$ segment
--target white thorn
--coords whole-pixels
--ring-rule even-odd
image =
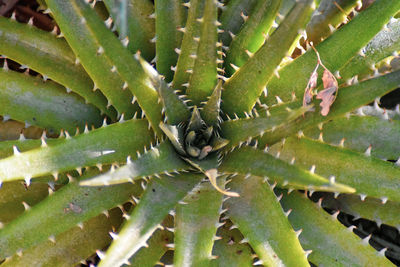
[[[310,173],[314,174],[315,172],[316,166],[314,165],[312,165],[310,169]]]
[[[30,209],[30,207],[26,202],[22,201],[22,203],[26,211]]]
[[[56,243],[56,240],[54,235],[52,235],[48,237],[48,240],[52,242],[52,243]]]
[[[8,71],[9,70],[7,61],[5,58],[3,65],[3,69],[4,71]]]
[[[109,234],[112,238],[114,240],[118,239],[118,235],[117,234],[113,232],[109,232]]]
[[[125,38],[121,40],[122,43],[124,47],[127,47],[129,43],[129,38],[127,35]]]
[[[31,178],[32,177],[26,176],[24,179],[27,186],[29,186],[31,182]]]
[[[339,145],[340,147],[344,147],[344,143],[346,139],[344,138],[342,138]]]
[[[33,26],[33,17],[31,17],[28,22],[28,24],[29,26]]]
[[[332,33],[336,31],[336,29],[333,25],[332,27],[332,24],[328,24],[329,29],[331,33]]]
[[[323,142],[324,141],[323,138],[323,134],[321,131],[319,135],[318,141]]]
[[[384,257],[385,255],[386,250],[387,252],[387,248],[385,248],[381,249],[378,253],[378,255]]]
[[[362,239],[362,243],[365,245],[368,245],[369,243],[370,237],[371,239],[372,234],[371,234],[366,237]]]
[[[113,21],[111,17],[108,18],[108,19],[104,21],[105,24],[107,28],[111,28],[112,23]]]
[[[100,250],[96,250],[96,251],[97,256],[101,259],[104,259],[105,258],[105,254],[101,251]]]
[[[261,260],[259,260],[255,262],[254,261],[253,265],[263,265],[263,261]]]
[[[283,104],[284,103],[279,96],[275,96],[276,100],[277,100],[277,104]]]
[[[295,233],[297,237],[298,239],[301,233],[302,233],[303,229],[298,229],[300,230],[295,231]]]
[[[337,219],[338,214],[339,216],[340,211],[335,211],[331,216],[333,217],[331,218]]]
[[[366,155],[364,156],[371,156],[371,152],[372,146],[370,145],[367,149],[364,154]]]
[[[102,54],[104,53],[104,48],[102,46],[99,46],[98,50],[97,48],[97,54],[101,55]]]
[[[12,16],[11,14],[11,19],[14,20],[16,20],[16,11],[13,11]],[[44,13],[46,11],[45,9]]]
[[[20,133],[19,139],[17,140],[21,141],[25,141],[26,139],[23,133]]]
[[[253,53],[246,49],[245,51],[246,53],[250,58],[253,57],[254,53]]]
[[[284,212],[285,216],[288,217],[292,211],[292,209],[287,210],[289,211]]]
[[[17,156],[21,154],[17,147],[14,145],[13,148],[13,152],[15,156]]]

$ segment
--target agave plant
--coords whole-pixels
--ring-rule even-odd
[[[0,53],[5,58],[0,81],[2,128],[6,140],[0,142],[0,222],[0,266],[73,266],[91,258],[96,252],[100,260],[98,266],[149,266],[171,264],[178,266],[308,266],[312,264],[324,266],[393,266],[386,256],[393,255],[390,245],[368,235],[362,239],[336,219],[340,212],[400,228],[399,206],[400,170],[400,136],[399,109],[387,110],[379,106],[379,98],[397,88],[400,83],[400,72],[387,63],[397,56],[400,45],[400,22],[395,17],[400,8],[400,1],[377,0],[367,8],[356,1],[273,0],[182,0],[160,1],[137,0],[121,1],[48,0],[39,2],[44,11],[57,25],[51,33],[35,28],[35,19],[25,23],[15,21],[15,12],[10,18],[0,17]],[[318,204],[308,198],[314,191],[324,192]],[[28,70],[24,74],[17,71],[18,67]],[[377,250],[368,245],[371,238]]]

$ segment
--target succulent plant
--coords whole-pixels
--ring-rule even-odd
[[[310,266],[390,266],[395,254],[388,243],[369,235],[362,239],[353,232],[354,226],[344,226],[337,219],[339,212],[399,228],[400,176],[400,111],[382,109],[378,102],[380,97],[396,89],[400,83],[400,71],[390,64],[400,48],[400,22],[395,17],[400,8],[400,1],[377,0],[366,8],[356,1],[304,0],[189,0],[162,1],[136,0],[71,1],[47,0],[37,2],[57,25],[51,33],[36,28],[34,19],[26,23],[15,22],[15,15],[0,18],[0,50],[5,62],[0,74],[0,113],[2,117],[0,151],[0,259],[1,266],[73,266],[91,258],[96,252],[100,260],[97,266],[149,266],[171,264],[178,266]],[[317,203],[309,199],[315,191],[322,192]],[[368,245],[370,239],[379,251]]]

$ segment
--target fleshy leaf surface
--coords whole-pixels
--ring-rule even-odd
[[[239,193],[242,196],[238,198],[230,198],[224,202],[224,206],[228,209],[227,214],[233,222],[243,234],[262,262],[264,264],[268,266],[310,266],[294,230],[292,228],[280,205],[278,200],[270,186],[259,177],[250,177],[246,179],[242,176],[237,176],[227,185]]]
[[[335,266],[348,266],[349,264],[353,266],[394,266],[388,259],[380,255],[371,247],[364,243],[350,230],[344,227],[335,217],[328,214],[320,207],[313,203],[305,197],[296,192],[294,192],[288,195],[284,194],[281,203],[285,209],[293,209],[288,218],[295,229],[304,229],[299,237],[304,248],[312,250],[309,260],[315,264],[321,264]]]

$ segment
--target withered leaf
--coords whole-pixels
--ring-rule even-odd
[[[324,71],[322,79],[323,83],[324,90],[325,89],[331,87],[338,87],[338,83],[335,77],[334,76],[328,69],[324,68]]]
[[[312,91],[316,88],[317,84],[318,74],[317,72],[319,65],[318,63],[317,65],[309,79],[303,98],[303,106],[305,106],[309,104],[312,100],[313,99],[313,95]]]
[[[317,70],[321,65],[324,69],[322,80],[324,89],[318,93],[316,98],[322,100],[320,104],[321,108],[321,115],[325,116],[329,113],[331,105],[333,104],[336,98],[337,93],[338,89],[338,83],[334,75],[326,68],[322,62],[319,54],[315,47],[310,43],[317,56],[317,64],[308,82],[303,98],[303,106],[307,105],[312,101],[313,97],[313,89],[315,89],[317,85],[317,81],[318,75]]]
[[[330,109],[330,107],[334,102],[335,101],[338,89],[338,83],[336,79],[332,73],[326,68],[323,66],[324,67],[324,71],[322,79],[323,83],[324,89],[318,93],[316,98],[323,100],[320,104],[321,108],[321,115],[325,116],[329,113]]]
[[[321,108],[321,115],[325,116],[329,113],[330,109],[330,107],[333,103],[334,102],[336,97],[337,87],[330,87],[320,91],[319,91],[316,98],[319,99],[323,100],[322,101],[320,104]]]

